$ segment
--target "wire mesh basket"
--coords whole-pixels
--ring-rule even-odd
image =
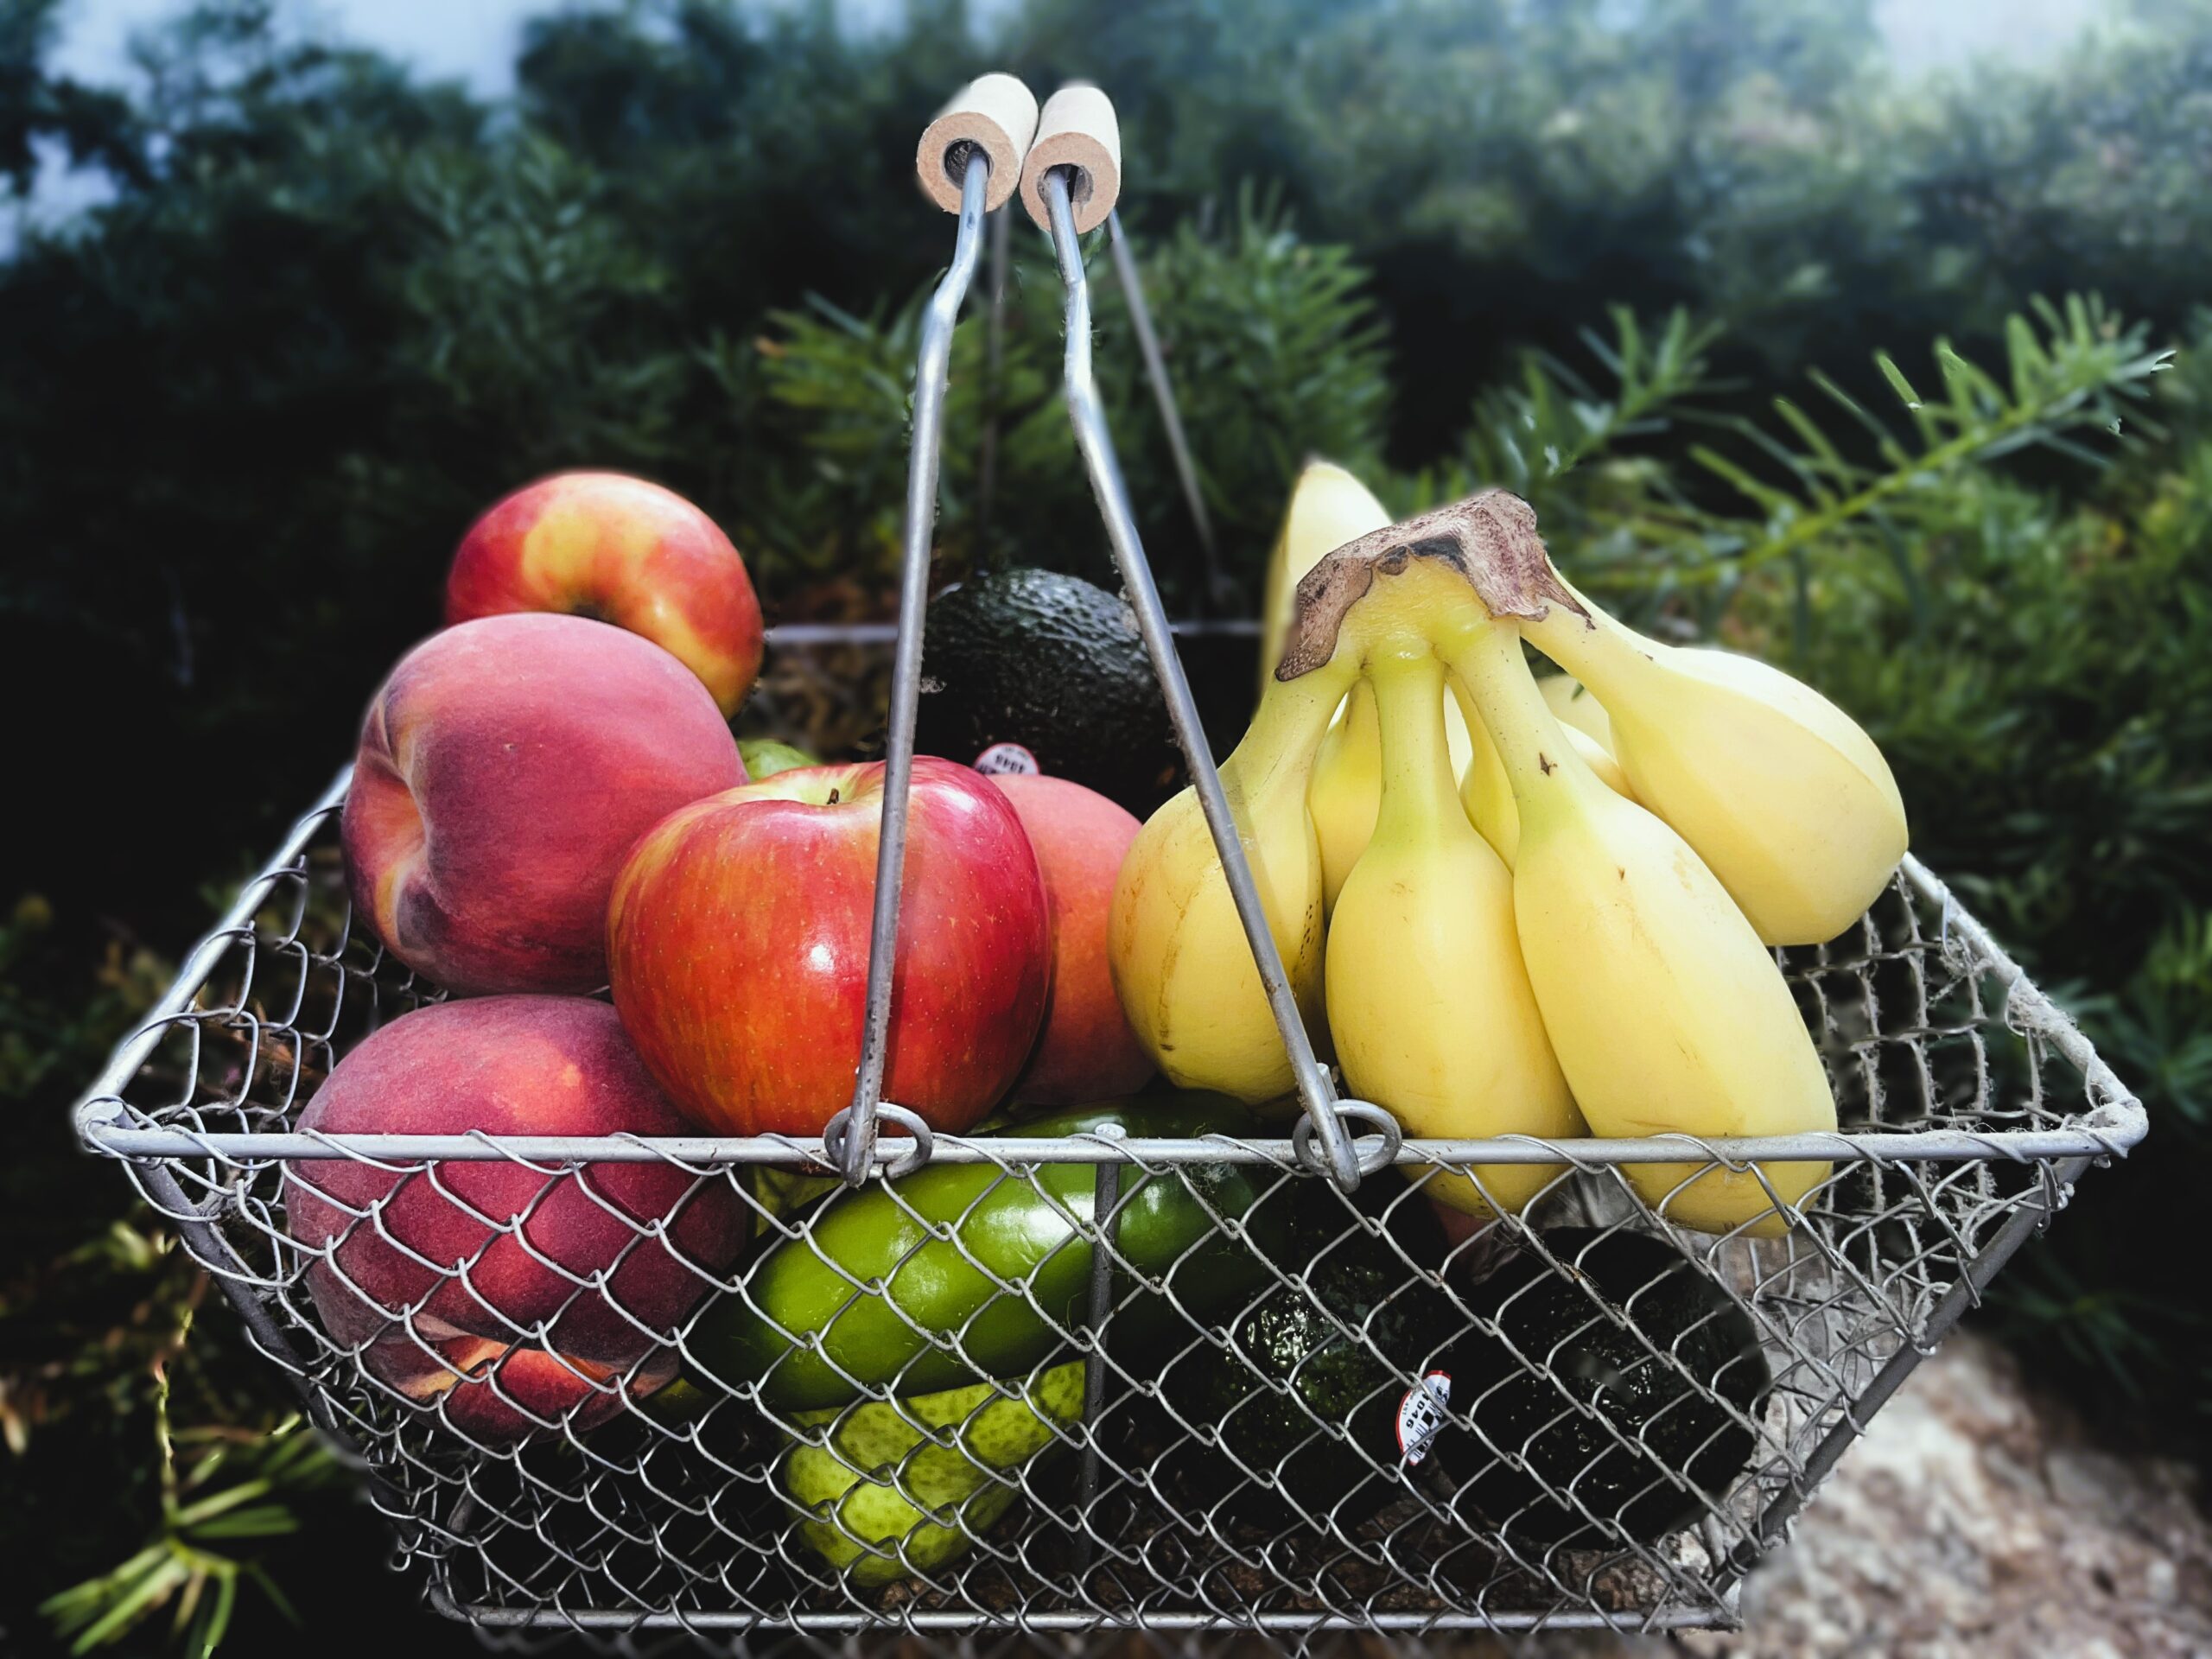
[[[185,963],[175,987],[78,1108],[81,1139],[122,1166],[229,1294],[260,1349],[294,1378],[316,1424],[354,1450],[433,1605],[490,1630],[584,1631],[616,1646],[793,1632],[816,1647],[905,1636],[934,1648],[1132,1630],[1164,1647],[1242,1631],[1300,1649],[1357,1633],[1730,1625],[1738,1585],[1881,1405],[2095,1161],[2126,1153],[2145,1133],[2143,1109],[2069,1022],[1916,861],[1842,938],[1782,957],[1839,1104],[1839,1133],[1747,1141],[1418,1141],[1356,1102],[1306,1112],[1293,1135],[1130,1138],[1106,1122],[1063,1135],[934,1135],[880,1096],[880,1030],[872,1033],[853,1122],[819,1139],[336,1135],[298,1129],[299,1115],[337,1062],[400,1014],[444,999],[354,924],[336,841],[342,778]],[[1084,409],[1089,334],[1065,180],[1046,191],[1070,295],[1070,387],[1078,434],[1200,787],[1219,793],[1095,413]],[[1625,1172],[1653,1163],[1737,1169],[1790,1159],[1834,1161],[1781,1237],[1705,1235],[1638,1197]],[[926,559],[943,340],[973,264],[987,163],[948,154],[963,188],[957,285],[924,345],[906,617]],[[1550,1182],[1522,1213],[1446,1232],[1424,1187],[1510,1162],[1551,1166]],[[897,1223],[894,1255],[863,1270],[831,1235],[845,1185]],[[587,1271],[564,1265],[532,1225],[558,1210],[625,1230],[620,1250]],[[511,1309],[484,1286],[503,1274],[535,1275],[535,1310],[489,1338],[446,1318],[454,1295]],[[783,1325],[761,1265],[777,1258],[827,1286],[824,1324]],[[616,1363],[563,1349],[568,1320],[607,1316],[651,1335]],[[414,1282],[403,1318],[365,1317],[355,1276],[403,1258]],[[899,631],[891,752],[910,760],[918,627]],[[753,1242],[739,1266],[701,1259],[682,1218],[710,1211]],[[407,1242],[425,1210],[475,1224],[474,1247],[441,1260]],[[673,1316],[645,1315],[629,1293],[647,1276],[679,1287]],[[843,1319],[873,1320],[870,1360],[836,1339]],[[959,1293],[929,1306],[905,1277],[924,1268]],[[490,1179],[527,1187],[526,1203],[483,1205]],[[1017,1263],[985,1241],[1012,1231],[1031,1249]],[[883,839],[903,833],[894,785]],[[910,1134],[874,1138],[877,1112]]]
[[[1661,1241],[1749,1320],[1770,1382],[1749,1411],[1727,1378],[1682,1360],[1682,1332],[1649,1359],[1743,1446],[1739,1472],[1718,1492],[1674,1491],[1691,1522],[1657,1541],[1613,1523],[1669,1473],[1611,1418],[1576,1415],[1577,1389],[1554,1388],[1543,1351],[1518,1353],[1476,1398],[1455,1395],[1445,1432],[1502,1460],[1529,1453],[1572,1420],[1596,1433],[1577,1454],[1630,1469],[1603,1504],[1567,1490],[1584,1535],[1549,1546],[1519,1537],[1510,1507],[1470,1507],[1451,1476],[1411,1481],[1379,1453],[1349,1499],[1301,1510],[1294,1473],[1333,1446],[1332,1425],[1317,1415],[1275,1465],[1224,1467],[1219,1426],[1178,1415],[1177,1361],[1201,1355],[1237,1364],[1222,1322],[1178,1308],[1176,1331],[1123,1358],[1115,1322],[1134,1290],[1175,1294],[1183,1275],[1116,1253],[1115,1198],[1067,1222],[1075,1249],[1105,1236],[1103,1273],[1055,1353],[1098,1373],[1085,1412],[1053,1423],[1049,1445],[1016,1467],[976,1471],[1011,1506],[960,1558],[874,1591],[840,1578],[807,1540],[774,1471],[790,1446],[835,1433],[817,1414],[760,1413],[744,1381],[697,1410],[671,1411],[637,1394],[665,1375],[708,1311],[688,1320],[674,1347],[615,1374],[578,1370],[572,1399],[548,1411],[529,1379],[496,1362],[460,1386],[423,1396],[375,1361],[376,1341],[330,1328],[308,1291],[309,1252],[284,1229],[285,1173],[335,1156],[427,1184],[462,1158],[506,1160],[543,1173],[549,1192],[621,1157],[648,1157],[743,1204],[764,1232],[804,1237],[807,1219],[772,1221],[747,1171],[826,1167],[819,1142],[335,1144],[289,1130],[322,1077],[366,1033],[438,995],[353,926],[338,854],[334,790],[194,952],[156,1017],[125,1046],[80,1111],[86,1144],[117,1159],[240,1306],[262,1350],[300,1379],[318,1421],[357,1447],[435,1605],[482,1624],[593,1630],[1042,1630],[1262,1629],[1294,1642],[1315,1630],[1726,1624],[1737,1586],[1867,1420],[2028,1236],[2058,1211],[2083,1169],[2140,1138],[2142,1113],[2079,1034],[1916,862],[1849,936],[1786,959],[1817,1030],[1847,1128],[1830,1141],[1836,1169],[1786,1239],[1717,1238],[1677,1228],[1637,1199],[1621,1176],[1635,1145],[1400,1142],[1391,1154],[1406,1181],[1386,1199],[1345,1198],[1282,1140],[1120,1144],[936,1138],[934,1163],[980,1162],[1027,1190],[1069,1159],[1127,1193],[1152,1180],[1210,1192],[1224,1168],[1243,1169],[1264,1203],[1293,1188],[1341,1210],[1328,1239],[1382,1237],[1433,1172],[1542,1153],[1562,1170],[1538,1202],[1458,1245],[1443,1274],[1406,1262],[1404,1289],[1442,1289],[1450,1316],[1480,1334],[1514,1329],[1475,1274],[1498,1255],[1558,1264],[1560,1285],[1600,1239],[1630,1231]],[[1484,1406],[1529,1381],[1556,1395],[1518,1443],[1504,1440]],[[1776,1149],[1746,1141],[1710,1149],[1736,1164]],[[1013,1400],[1039,1389],[1044,1365],[1000,1387]],[[1599,1295],[1560,1334],[1608,1315]],[[1274,1281],[1297,1290],[1306,1274],[1272,1266]],[[1025,1283],[993,1284],[1027,1306]]]

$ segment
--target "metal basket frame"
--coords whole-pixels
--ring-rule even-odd
[[[708,1174],[749,1165],[827,1170],[835,1148],[819,1139],[334,1135],[289,1131],[322,1058],[349,1039],[335,1028],[348,1000],[372,1023],[439,995],[351,931],[331,842],[346,781],[341,777],[191,954],[166,997],[114,1057],[77,1111],[84,1143],[117,1160],[221,1283],[259,1349],[292,1377],[315,1422],[361,1457],[379,1504],[401,1529],[402,1553],[429,1566],[431,1604],[482,1627],[747,1631],[779,1624],[824,1633],[890,1627],[936,1635],[1002,1623],[1036,1632],[1131,1626],[1157,1632],[1254,1628],[1289,1642],[1332,1630],[1677,1628],[1732,1624],[1741,1575],[1774,1543],[1873,1413],[1968,1309],[2012,1253],[2058,1211],[2089,1165],[2126,1152],[2145,1133],[2144,1112],[2075,1028],[1916,861],[1855,936],[1790,957],[1793,976],[1810,988],[1897,975],[1916,989],[1897,1019],[1828,1050],[1831,1061],[1876,1069],[1909,1050],[1926,1091],[1894,1110],[1942,1127],[1848,1128],[1832,1135],[1692,1141],[1423,1141],[1366,1135],[1356,1142],[1364,1166],[1389,1161],[1416,1180],[1430,1169],[1524,1160],[1567,1164],[1558,1197],[1588,1216],[1667,1236],[1740,1297],[1776,1357],[1822,1371],[1795,1425],[1769,1428],[1760,1466],[1693,1543],[1693,1564],[1622,1550],[1609,1567],[1627,1591],[1567,1577],[1549,1606],[1352,1605],[1314,1609],[1027,1605],[998,1614],[971,1605],[918,1605],[878,1612],[835,1597],[790,1609],[518,1602],[459,1591],[453,1579],[474,1571],[468,1469],[522,1470],[541,1450],[479,1452],[437,1426],[425,1437],[361,1375],[358,1356],[321,1333],[299,1277],[309,1256],[286,1238],[270,1195],[285,1167],[342,1158],[422,1167],[432,1160],[526,1160],[553,1179],[594,1163],[662,1160]],[[1689,1234],[1630,1198],[1617,1177],[1630,1164],[1690,1156],[1732,1166],[1818,1155],[1836,1162],[1833,1189],[1863,1173],[1883,1188],[1880,1203],[1833,1218],[1815,1198],[1786,1243]],[[1325,1187],[1298,1139],[1008,1141],[938,1135],[927,1154],[937,1164],[996,1163],[1016,1179],[1052,1163],[1093,1166],[1108,1215],[1122,1180],[1202,1165],[1251,1164]],[[2031,1079],[2011,1127],[1969,1127],[1974,1111],[1944,1111],[1939,1050],[1986,1083],[2011,1053]],[[872,1154],[880,1172],[912,1166],[919,1151],[907,1137],[885,1136]],[[1900,1224],[1922,1237],[1903,1257],[1872,1248],[1877,1226]],[[1524,1249],[1543,1236],[1507,1220],[1491,1226]],[[1096,1452],[1077,1432],[1090,1491],[1101,1484]],[[219,1037],[249,1057],[243,1069],[212,1059]],[[635,1462],[599,1471],[600,1482],[645,1480]],[[182,1084],[160,1058],[173,1047],[185,1058]]]
[[[1069,412],[1138,625],[1156,669],[1297,1076],[1302,1117],[1286,1138],[998,1140],[939,1135],[880,1094],[926,583],[948,344],[981,245],[986,160],[967,154],[955,257],[923,328],[866,1039],[853,1103],[817,1138],[330,1135],[293,1128],[319,1069],[388,1014],[439,997],[353,930],[328,849],[347,779],[341,776],[184,962],[172,987],[75,1109],[81,1142],[118,1162],[224,1288],[259,1349],[293,1377],[314,1422],[358,1453],[409,1557],[427,1564],[431,1605],[484,1628],[709,1632],[1253,1631],[1304,1645],[1323,1632],[1603,1627],[1656,1630],[1732,1624],[1741,1577],[1784,1531],[1852,1440],[2093,1164],[2126,1153],[2146,1132],[2145,1110],[2070,1021],[1916,860],[1853,933],[1783,957],[1854,1124],[1835,1133],[1732,1140],[1407,1140],[1379,1108],[1338,1099],[1300,1024],[1139,540],[1090,372],[1090,302],[1065,180],[1044,181],[1066,302]],[[1013,1547],[900,1601],[874,1601],[809,1573],[781,1537],[746,1588],[671,1541],[717,1499],[715,1474],[662,1476],[701,1435],[659,1427],[614,1380],[629,1450],[603,1453],[565,1417],[520,1446],[482,1446],[369,1373],[366,1350],[323,1332],[302,1278],[313,1256],[284,1235],[283,1172],[353,1160],[436,1181],[434,1164],[511,1160],[581,1185],[595,1166],[661,1162],[715,1185],[750,1166],[836,1173],[854,1186],[928,1165],[995,1164],[1014,1182],[1054,1164],[1092,1166],[1096,1194],[1090,1302],[1065,1351],[1088,1358],[1083,1417],[1054,1431],[1083,1461],[1074,1509],[1016,1474],[1028,1521]],[[1747,1313],[1784,1382],[1757,1421],[1758,1460],[1689,1534],[1609,1548],[1601,1561],[1522,1550],[1423,1494],[1382,1539],[1307,1515],[1326,1562],[1305,1580],[1210,1517],[1176,1542],[1190,1567],[1135,1569],[1147,1557],[1097,1505],[1153,1502],[1160,1468],[1125,1469],[1102,1442],[1101,1417],[1142,1384],[1112,1360],[1116,1204],[1124,1179],[1189,1179],[1198,1166],[1242,1166],[1350,1192],[1386,1164],[1421,1183],[1436,1170],[1520,1162],[1562,1166],[1540,1206],[1669,1240]],[[1781,1243],[1692,1234],[1633,1196],[1622,1172],[1649,1162],[1742,1168],[1806,1159],[1835,1165]],[[1507,1217],[1460,1252],[1544,1250],[1541,1232]],[[540,1545],[554,1587],[500,1563],[518,1537]],[[1461,1545],[1490,1552],[1470,1581],[1440,1566]],[[582,1516],[594,1543],[573,1555],[561,1529]],[[1065,1552],[1030,1560],[1030,1544],[1058,1528]],[[637,1585],[606,1565],[618,1558],[649,1563]],[[834,631],[780,630],[791,648]],[[1193,1317],[1192,1341],[1224,1340]]]

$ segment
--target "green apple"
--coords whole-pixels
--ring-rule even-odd
[[[987,1383],[901,1399],[794,1414],[793,1422],[806,1429],[831,1428],[820,1446],[791,1435],[781,1472],[786,1491],[801,1514],[800,1531],[809,1544],[859,1586],[877,1586],[917,1573],[931,1573],[961,1556],[1010,1506],[1018,1488],[992,1477],[1017,1469],[1059,1442],[1056,1427],[1071,1425],[1082,1413],[1084,1363],[1077,1360],[1046,1370],[1023,1385]]]

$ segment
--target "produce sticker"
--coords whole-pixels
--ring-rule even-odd
[[[1447,1373],[1432,1370],[1402,1396],[1396,1412],[1396,1433],[1399,1448],[1407,1466],[1419,1465],[1449,1420],[1446,1414],[1451,1389],[1451,1378]]]
[[[1019,743],[1001,742],[986,748],[974,761],[974,770],[986,775],[1041,775],[1041,767],[1031,751]]]

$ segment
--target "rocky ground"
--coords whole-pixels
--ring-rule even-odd
[[[1793,1541],[1747,1583],[1742,1633],[1688,1633],[1674,1644],[1657,1638],[1548,1641],[1532,1650],[1550,1659],[1649,1659],[1688,1652],[1707,1659],[2196,1659],[2212,1655],[2212,1528],[2196,1505],[2190,1474],[2171,1462],[2120,1458],[2095,1447],[2072,1412],[2027,1389],[2012,1357],[1986,1340],[1962,1334],[1923,1366],[1845,1459],[1798,1527]]]

